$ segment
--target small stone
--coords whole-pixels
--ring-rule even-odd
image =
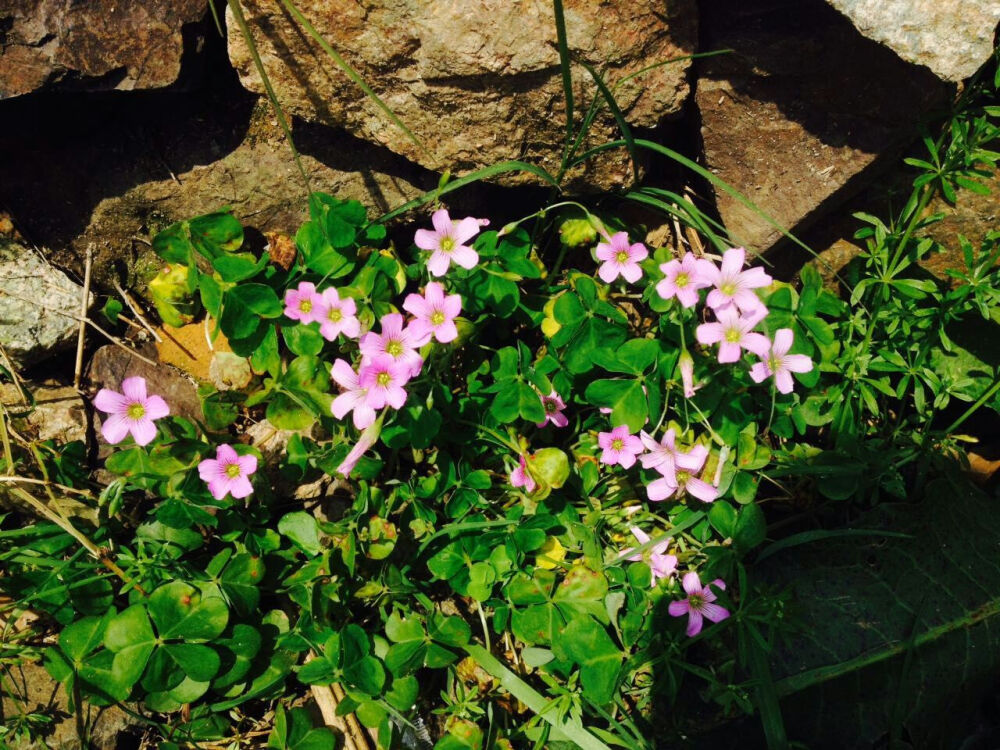
[[[29,438],[41,441],[53,440],[60,444],[76,441],[87,441],[87,419],[85,405],[79,393],[71,387],[41,387],[23,383],[24,390],[31,394],[31,404],[25,404],[17,387],[12,384],[0,384],[0,404],[3,404],[18,429],[27,432]]]
[[[38,252],[21,244],[0,238],[0,344],[16,369],[31,365],[75,344],[77,337],[82,288],[60,271],[50,266]]]
[[[238,390],[248,386],[253,376],[249,360],[230,352],[221,351],[215,353],[212,357],[209,369],[209,375],[213,384],[219,391]]]

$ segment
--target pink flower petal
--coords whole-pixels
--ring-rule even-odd
[[[248,478],[241,475],[241,476],[234,478],[230,484],[229,491],[232,496],[237,499],[242,499],[252,494],[253,490],[252,484]]]
[[[93,400],[94,407],[105,413],[114,414],[123,413],[127,411],[130,402],[126,397],[119,393],[102,387]]]
[[[724,334],[723,325],[717,322],[711,322],[698,325],[696,329],[696,338],[698,342],[704,345],[711,345],[722,341]]]
[[[739,248],[733,248],[726,251],[723,256],[721,267],[721,272],[724,277],[729,277],[737,275],[742,269],[745,263],[745,249],[741,247]]]
[[[334,363],[331,369],[331,373],[334,380],[341,388],[348,389],[353,389],[358,387],[358,379],[357,375],[349,363],[342,359],[337,358]]]
[[[689,618],[686,633],[689,637],[693,637],[697,635],[701,632],[703,625],[703,617],[701,613],[692,609],[689,613]]]
[[[477,219],[470,217],[466,217],[458,222],[454,227],[452,237],[457,245],[462,245],[477,235],[480,230],[480,225]]]
[[[453,225],[447,209],[442,208],[435,211],[432,215],[431,220],[435,230],[439,236],[450,236]]]
[[[475,267],[479,261],[479,256],[477,252],[468,246],[458,245],[452,252],[452,259],[456,264],[465,269],[470,269]]]
[[[687,600],[671,601],[668,607],[668,611],[671,616],[678,617],[688,614],[690,610]]]
[[[786,369],[782,369],[774,373],[775,386],[779,393],[786,394],[791,393],[794,389],[794,382],[790,372]]]
[[[721,606],[713,603],[704,603],[702,606],[700,611],[703,616],[712,622],[717,623],[731,616],[728,610]]]
[[[621,274],[628,283],[636,283],[642,276],[642,268],[636,263],[630,263],[622,266]]]
[[[697,572],[691,571],[686,573],[682,580],[682,586],[684,590],[689,596],[694,595],[701,594],[702,588],[699,576],[698,576]]]
[[[784,356],[782,363],[785,368],[791,372],[802,373],[808,372],[813,369],[814,363],[808,356],[799,354],[789,354]]]
[[[145,404],[146,415],[151,419],[157,419],[165,417],[169,415],[169,407],[163,398],[158,395],[151,395],[147,397]]]
[[[201,461],[198,465],[199,476],[204,481],[209,482],[218,475],[219,471],[218,461],[215,459],[208,458]]]
[[[145,401],[147,396],[146,382],[144,377],[134,376],[125,379],[122,383],[122,392],[129,401],[141,403]]]
[[[687,493],[703,502],[710,503],[715,501],[718,496],[718,491],[715,487],[700,479],[691,476],[685,484],[685,489]]]
[[[157,428],[151,419],[143,418],[132,422],[129,429],[137,445],[142,446],[147,445],[155,439],[157,434]]]
[[[458,337],[458,333],[457,328],[453,322],[449,320],[441,324],[435,331],[435,337],[440,344],[450,343]]]
[[[441,276],[445,275],[450,265],[451,261],[449,254],[439,251],[435,251],[427,261],[427,268],[430,273],[435,276]]]
[[[221,465],[228,465],[238,463],[238,455],[231,445],[226,444],[218,445],[216,458]]]
[[[751,367],[749,373],[752,380],[757,383],[763,382],[770,374],[769,370],[764,362],[758,362]]]
[[[419,229],[415,231],[414,243],[418,248],[429,251],[433,251],[438,249],[440,245],[440,237],[437,233],[424,229]]]
[[[110,444],[118,444],[128,435],[130,428],[130,422],[122,413],[115,413],[106,418],[102,424],[101,431],[106,441]]]
[[[248,476],[253,474],[256,472],[258,464],[258,460],[256,456],[252,454],[247,454],[238,457],[237,462],[239,464],[241,473],[244,476]]]

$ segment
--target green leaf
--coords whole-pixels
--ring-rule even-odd
[[[557,448],[543,448],[531,455],[527,464],[530,472],[538,481],[549,487],[558,489],[563,486],[570,474],[569,459],[565,452]]]
[[[298,324],[282,327],[282,334],[286,344],[291,351],[297,355],[314,356],[320,353],[325,343],[324,339],[315,325],[308,325]]]
[[[210,681],[218,673],[221,663],[218,653],[208,646],[186,643],[170,643],[163,646],[169,656],[190,679],[201,682]]]
[[[104,637],[105,646],[115,654],[111,672],[120,683],[131,686],[140,679],[155,645],[155,637],[144,606],[136,604],[126,609],[111,619]]]
[[[737,518],[733,533],[734,543],[744,552],[754,548],[764,541],[767,529],[764,514],[757,505],[751,504],[742,507]]]
[[[518,412],[521,418],[534,423],[540,423],[545,421],[546,417],[545,409],[541,399],[533,387],[521,381],[517,386]]]
[[[59,635],[58,640],[61,650],[74,662],[79,664],[85,656],[98,647],[102,643],[109,620],[109,616],[99,617],[93,616],[83,618],[65,627]]]
[[[259,259],[254,258],[252,254],[246,253],[237,255],[222,255],[215,258],[212,262],[212,266],[219,274],[223,281],[231,283],[241,282],[254,276],[267,264],[268,260],[266,255]]]
[[[385,671],[380,661],[372,656],[366,656],[354,662],[345,664],[343,671],[345,678],[351,685],[372,696],[380,694],[385,682]]]
[[[227,211],[220,211],[201,216],[191,220],[188,224],[191,242],[194,247],[207,258],[211,260],[222,252],[233,252],[241,248],[244,238],[244,233],[241,223]]]
[[[614,698],[614,690],[623,658],[623,654],[610,638],[604,628],[592,619],[587,617],[579,617],[570,622],[560,635],[557,644],[571,660],[580,665],[580,677],[588,699],[599,706],[608,703]]]
[[[162,639],[178,638],[185,640],[210,640],[222,633],[228,621],[229,612],[224,601],[217,597],[204,597],[200,591],[189,584],[179,581],[175,581],[159,587],[150,596],[148,605],[150,614]]]
[[[595,405],[612,409],[611,420],[612,425],[627,425],[631,433],[637,432],[645,425],[648,414],[647,399],[641,382],[633,379],[605,379],[592,382],[585,391],[585,399]]]
[[[393,679],[391,689],[385,693],[385,698],[388,703],[399,711],[407,712],[415,705],[419,692],[419,682],[415,676],[397,677]]]
[[[311,515],[303,511],[294,511],[283,516],[278,523],[279,532],[290,539],[294,544],[311,557],[317,555],[323,550],[319,540],[319,528],[316,519]]]

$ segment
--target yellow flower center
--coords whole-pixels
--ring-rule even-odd
[[[145,407],[139,403],[133,403],[128,406],[127,413],[128,418],[134,420],[138,420],[145,417],[146,411]]]
[[[448,253],[452,252],[455,247],[455,241],[450,237],[446,237],[441,239],[439,247],[442,252]]]
[[[690,477],[689,472],[681,470],[676,472],[676,477],[679,484],[685,483]]]
[[[679,273],[676,277],[674,282],[676,287],[682,288],[688,285],[689,281],[689,275],[686,273]]]
[[[331,308],[328,314],[328,319],[332,322],[336,323],[341,321],[343,317],[342,311],[338,308]]]
[[[767,359],[766,363],[769,370],[775,372],[780,369],[781,359],[771,354]]]
[[[704,604],[704,597],[700,594],[690,594],[688,599],[689,605],[692,609],[700,609]]]
[[[377,375],[376,380],[377,384],[382,387],[386,387],[390,384],[392,380],[392,376],[387,372],[382,372]]]
[[[390,340],[386,345],[386,352],[395,358],[399,357],[403,353],[404,349],[403,344],[398,340]]]
[[[731,296],[735,294],[737,290],[735,284],[731,282],[727,282],[720,287],[720,291],[726,296]]]
[[[613,450],[620,451],[624,448],[624,442],[621,438],[617,438],[612,441],[611,446]]]
[[[629,260],[629,253],[626,251],[621,251],[616,254],[616,259],[619,264],[626,264]]]
[[[741,339],[741,333],[739,329],[734,328],[728,329],[725,333],[725,338],[727,342],[732,343],[738,343]]]
[[[230,478],[235,478],[239,476],[241,472],[239,464],[234,463],[227,466],[225,470],[226,475]]]
[[[302,299],[299,303],[299,308],[301,312],[305,313],[309,313],[312,309],[312,301],[308,299]]]
[[[433,313],[430,318],[431,323],[435,326],[439,326],[445,322],[445,317],[444,313],[438,310]]]

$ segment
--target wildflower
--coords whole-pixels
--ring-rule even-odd
[[[395,361],[403,364],[406,368],[408,379],[419,374],[423,361],[416,350],[418,342],[413,330],[408,327],[404,328],[404,318],[399,312],[383,315],[380,321],[381,334],[370,332],[361,337],[359,344],[364,363],[367,363],[380,354],[387,354]]]
[[[598,243],[596,250],[596,257],[603,262],[598,271],[600,278],[607,283],[611,283],[620,275],[630,283],[635,283],[642,275],[642,271],[638,263],[648,257],[648,251],[642,243],[629,244],[627,232],[619,232],[609,238],[609,242]]]
[[[622,425],[609,432],[601,432],[598,436],[598,444],[603,450],[600,458],[601,462],[610,465],[618,464],[627,469],[635,464],[636,456],[643,451],[643,444],[639,438],[630,434],[627,425]]]
[[[693,475],[693,470],[680,469],[676,471],[673,477],[667,476],[661,471],[661,477],[654,480],[647,485],[647,495],[650,501],[659,502],[674,496],[680,496],[686,493],[706,503],[712,503],[718,496],[718,490],[712,485]]]
[[[326,289],[315,299],[313,308],[314,320],[320,324],[320,333],[327,341],[334,341],[340,333],[349,338],[357,338],[360,334],[360,324],[356,314],[357,310],[355,301],[349,297],[340,298],[338,290],[331,287]]]
[[[359,386],[366,389],[365,404],[372,409],[382,409],[386,404],[398,410],[406,402],[407,394],[403,386],[409,379],[410,373],[405,364],[386,353],[378,353],[368,363],[361,366],[358,376]]]
[[[719,344],[718,359],[719,363],[733,363],[740,359],[742,348],[762,357],[770,350],[770,341],[761,333],[752,332],[753,327],[764,317],[759,310],[747,315],[741,315],[735,305],[716,310],[717,321],[699,325],[696,330],[696,338],[702,345]]]
[[[733,304],[741,311],[747,313],[754,312],[765,306],[753,290],[769,286],[773,279],[760,267],[753,267],[743,271],[746,252],[744,248],[733,248],[726,251],[723,256],[721,268],[711,264],[705,267],[710,281],[715,287],[707,296],[706,303],[717,312]]]
[[[426,266],[433,276],[443,276],[447,271],[452,261],[463,268],[471,269],[479,262],[479,256],[475,250],[464,244],[478,234],[483,223],[487,221],[468,217],[457,222],[452,222],[446,209],[440,209],[432,214],[432,223],[435,230],[418,229],[415,234],[415,243],[419,248],[432,252]]]
[[[315,321],[315,309],[320,300],[314,284],[310,282],[301,282],[296,289],[288,289],[284,296],[285,308],[284,313],[286,317],[307,324]]]
[[[656,290],[661,298],[668,299],[675,297],[686,308],[695,306],[699,299],[698,290],[709,287],[712,283],[714,265],[710,260],[696,258],[693,253],[687,251],[681,260],[674,259],[659,266],[660,270],[665,274],[665,278],[656,285]]]
[[[645,560],[651,569],[652,577],[651,585],[655,587],[657,580],[661,578],[666,578],[676,572],[677,562],[677,557],[666,553],[669,546],[669,539],[666,539],[642,553],[636,553],[627,558],[629,561],[640,562]],[[630,526],[631,531],[641,545],[648,543],[651,539],[645,532],[635,526]],[[634,550],[628,549],[622,554],[626,554]]]
[[[686,599],[671,602],[668,609],[670,615],[676,617],[688,615],[687,635],[692,638],[702,631],[704,617],[716,624],[727,618],[731,615],[728,610],[715,603],[717,597],[711,589],[711,585],[721,590],[727,589],[725,583],[720,579],[716,579],[709,585],[702,587],[698,574],[693,571],[686,574],[682,580],[682,585],[687,595]]]
[[[566,404],[554,389],[548,396],[540,396],[546,415],[544,420],[535,426],[544,427],[550,421],[557,427],[564,427],[568,425],[568,419],[562,412],[566,409]]]
[[[110,415],[103,421],[101,432],[108,443],[115,444],[120,443],[130,432],[138,446],[145,446],[155,438],[157,433],[154,421],[169,414],[169,408],[163,398],[157,395],[147,395],[146,380],[142,377],[135,376],[124,379],[121,385],[122,393],[103,388],[97,393],[93,403],[97,409]]]
[[[750,368],[750,376],[755,382],[760,383],[768,377],[773,376],[777,390],[784,395],[793,391],[793,385],[792,372],[804,373],[813,370],[813,364],[809,356],[798,354],[787,354],[793,343],[793,331],[787,328],[776,330],[769,352],[761,360]]]
[[[683,394],[685,398],[692,398],[698,388],[694,384],[694,361],[687,349],[683,349],[679,355],[678,366],[682,380]]]
[[[345,477],[349,476],[364,453],[374,445],[380,434],[381,430],[381,420],[377,423],[374,423],[366,428],[355,445],[349,452],[339,466],[334,470],[336,474],[339,474]]]
[[[512,486],[516,488],[523,487],[527,493],[531,493],[536,489],[537,484],[527,469],[525,458],[521,455],[519,458],[519,464],[511,473],[509,478]]]
[[[335,398],[331,405],[331,412],[338,419],[343,419],[348,412],[353,412],[353,422],[356,428],[363,430],[371,425],[376,419],[376,411],[367,404],[367,397],[368,389],[361,387],[358,376],[350,364],[341,359],[336,359],[330,371],[335,382],[342,388],[342,393]]]
[[[437,282],[429,282],[425,288],[424,296],[417,294],[408,294],[402,306],[416,318],[409,323],[408,328],[415,340],[415,346],[423,346],[433,337],[440,343],[448,343],[457,338],[458,332],[453,320],[461,313],[461,297],[457,294],[445,296],[443,286]]]
[[[700,471],[708,457],[708,450],[704,445],[698,444],[694,446],[686,453],[678,450],[675,444],[676,434],[672,428],[665,432],[659,443],[645,431],[640,432],[640,440],[648,452],[639,457],[643,467],[649,469],[653,468],[676,484],[676,472],[678,468],[692,472]]]
[[[228,443],[218,446],[215,459],[205,459],[198,464],[199,476],[208,484],[209,491],[216,500],[222,500],[227,493],[238,499],[248,497],[254,491],[248,477],[257,470],[257,457],[251,454],[240,456]]]

